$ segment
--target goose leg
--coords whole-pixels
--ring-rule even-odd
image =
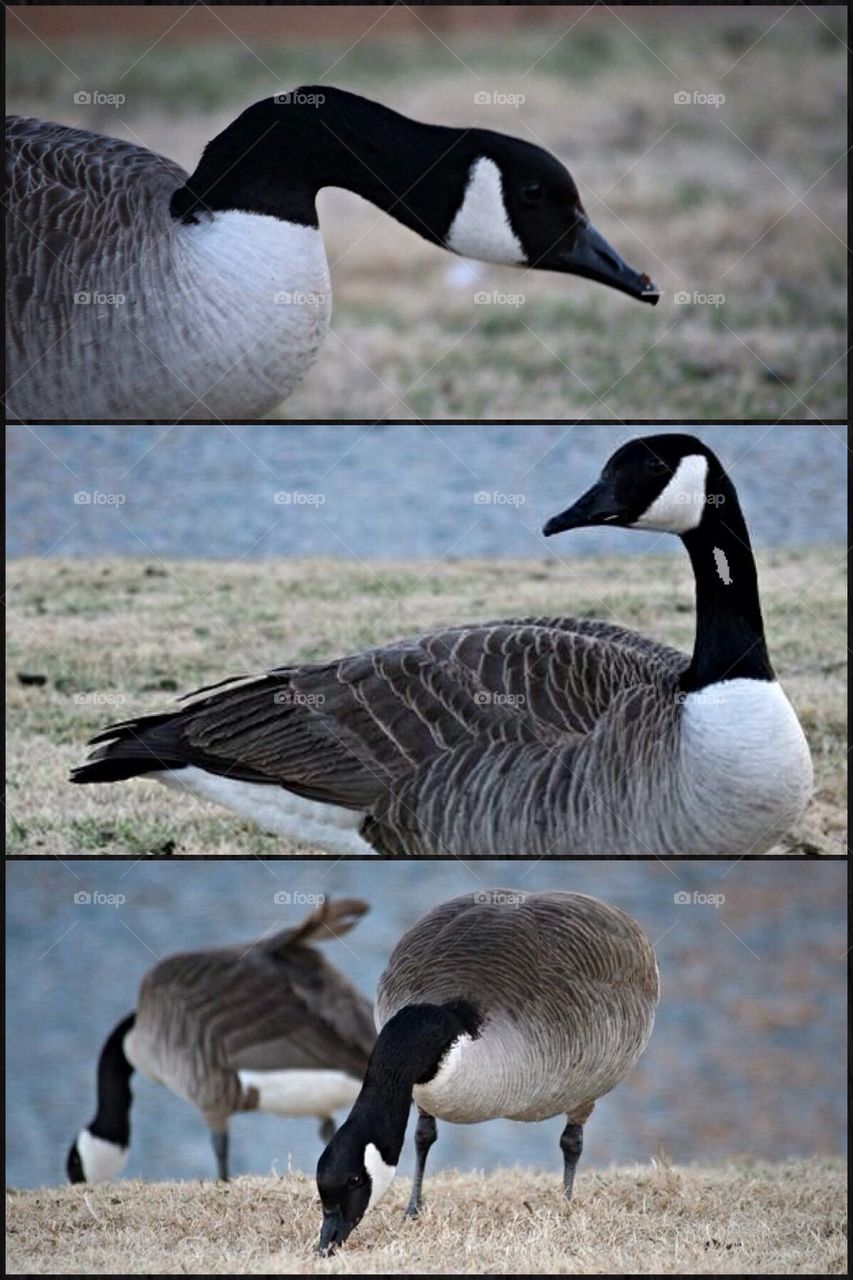
[[[560,1145],[564,1160],[563,1190],[566,1200],[571,1199],[575,1171],[583,1149],[583,1126],[569,1120],[560,1138]]]
[[[329,1116],[322,1120],[319,1131],[320,1138],[327,1145],[334,1136],[337,1130],[337,1126],[333,1117]]]
[[[437,1136],[437,1128],[435,1119],[420,1109],[415,1134],[416,1165],[410,1199],[406,1212],[406,1217],[416,1217],[420,1211],[422,1186],[427,1155]]]
[[[228,1129],[220,1131],[211,1131],[211,1140],[217,1163],[218,1178],[223,1181],[229,1181],[228,1168]]]

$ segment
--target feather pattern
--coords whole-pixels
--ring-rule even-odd
[[[323,903],[300,925],[254,943],[183,953],[166,958],[149,971],[141,985],[135,1023],[125,1040],[125,1052],[132,1065],[198,1107],[213,1130],[222,1129],[231,1113],[259,1107],[258,1090],[242,1086],[239,1071],[336,1070],[361,1080],[375,1037],[370,1003],[308,943],[345,934],[368,908],[357,899]]]
[[[436,1118],[467,1124],[500,1116],[534,1122],[562,1113],[583,1125],[597,1100],[633,1068],[651,1035],[658,996],[658,971],[653,951],[638,923],[621,911],[587,895],[558,891],[530,893],[498,889],[455,897],[426,913],[399,941],[378,984],[376,1007],[379,1029],[405,1006],[467,1001],[483,1019],[476,1036],[463,1046],[456,1071],[439,1072],[433,1080],[414,1088],[415,1102]]]

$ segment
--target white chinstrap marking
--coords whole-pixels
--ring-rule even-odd
[[[128,1149],[110,1141],[98,1137],[90,1132],[87,1127],[80,1131],[77,1140],[77,1148],[86,1181],[93,1183],[113,1180],[122,1171],[127,1159]]]
[[[706,490],[708,463],[704,455],[690,454],[681,459],[675,472],[664,489],[650,506],[631,526],[635,528],[680,534],[698,527],[703,516],[707,497]]]
[[[364,1165],[371,1181],[371,1192],[367,1208],[371,1210],[390,1187],[396,1172],[396,1167],[386,1164],[376,1146],[372,1143],[368,1143],[365,1148],[364,1159]]]
[[[714,546],[713,553],[717,573],[724,585],[731,585],[733,580],[731,574],[727,558],[723,550]]]
[[[461,205],[455,216],[445,240],[446,247],[462,256],[500,264],[525,265],[527,260],[521,243],[512,228],[503,199],[501,173],[495,162],[486,157],[479,157],[472,166]]]
[[[238,1076],[243,1089],[256,1088],[259,1096],[258,1110],[265,1113],[298,1116],[330,1117],[337,1109],[351,1106],[360,1092],[363,1082],[343,1072],[334,1070],[284,1069],[280,1070],[239,1070]]]
[[[181,769],[152,772],[148,776],[168,786],[214,802],[254,822],[264,830],[291,838],[305,844],[317,845],[329,853],[370,855],[376,852],[359,834],[359,828],[364,818],[364,813],[303,798],[273,784],[257,784],[214,774],[195,766],[187,766]]]

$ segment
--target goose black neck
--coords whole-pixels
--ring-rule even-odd
[[[126,1148],[130,1140],[130,1112],[132,1097],[129,1081],[134,1069],[126,1058],[123,1047],[124,1037],[134,1024],[136,1014],[131,1014],[116,1026],[107,1039],[100,1054],[97,1071],[97,1113],[87,1129],[95,1136]]]
[[[354,1129],[363,1130],[365,1139],[375,1144],[386,1163],[396,1166],[403,1143],[415,1085],[426,1083],[435,1076],[448,1049],[462,1035],[478,1036],[481,1019],[473,1006],[463,1000],[441,1004],[412,1004],[404,1007],[385,1024],[374,1045],[362,1089],[346,1123]]]
[[[686,692],[697,690],[720,681],[738,678],[775,679],[767,650],[758,590],[757,573],[747,528],[734,487],[718,463],[709,469],[702,520],[697,528],[683,535],[683,541],[691,560],[696,582],[696,635],[692,661],[681,679],[681,688]]]
[[[334,185],[357,193],[431,241],[440,244],[453,219],[471,159],[471,134],[482,133],[421,124],[360,96],[324,86],[309,86],[252,105],[208,145],[192,177],[172,196],[171,215],[192,223],[201,211],[236,210],[264,214],[306,226],[318,227],[315,197],[322,188]],[[441,161],[441,176],[433,170]]]

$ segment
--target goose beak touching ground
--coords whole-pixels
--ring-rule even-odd
[[[563,1115],[567,1120],[560,1141],[563,1164],[562,1195],[569,1200],[583,1146],[583,1128],[598,1101],[635,1067],[652,1032],[659,991],[658,971],[653,949],[637,922],[618,909],[589,896],[557,890],[528,893],[498,889],[456,897],[429,910],[399,940],[379,981],[374,1011],[379,1031],[360,1092],[349,1115],[319,1158],[316,1181],[324,1212],[317,1252],[325,1255],[344,1242],[390,1186],[401,1154],[413,1101],[419,1116],[414,1137],[415,1169],[406,1217],[419,1216],[427,1155],[437,1136],[437,1121],[471,1124],[498,1118],[534,1123]]]

